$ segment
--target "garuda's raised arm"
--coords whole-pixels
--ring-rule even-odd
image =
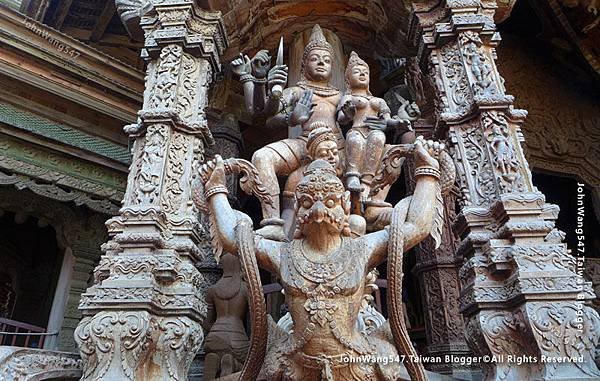
[[[226,185],[226,178],[225,163],[218,154],[215,158],[214,167],[207,182],[204,184],[204,196],[208,203],[207,207],[211,217],[212,222],[211,233],[223,250],[232,253],[238,253],[240,244],[236,235],[236,229],[242,220],[248,220],[251,225],[252,222],[250,217],[243,213],[232,208],[227,198],[228,191]],[[265,239],[257,240],[256,251],[256,256],[259,266],[278,275],[279,263],[278,257],[281,243]]]
[[[438,161],[443,151],[443,144],[431,141],[426,141],[419,137],[414,144],[415,176],[416,185],[413,195],[402,200],[396,205],[390,227],[381,231],[369,234],[364,237],[367,247],[367,252],[370,256],[370,263],[375,266],[385,260],[388,252],[388,245],[390,238],[390,230],[399,229],[398,233],[402,235],[403,241],[402,251],[405,252],[430,235],[436,234],[434,225],[439,224],[441,200],[440,171],[440,165]]]

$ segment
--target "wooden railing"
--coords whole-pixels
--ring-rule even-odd
[[[55,335],[57,333],[47,333],[45,328],[9,319],[0,318],[0,345],[16,346],[20,347],[37,348],[43,348],[44,341],[47,336]]]

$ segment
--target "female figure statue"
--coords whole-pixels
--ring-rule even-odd
[[[371,184],[382,158],[386,139],[385,130],[389,127],[397,127],[402,124],[410,128],[410,121],[406,119],[391,118],[391,112],[384,99],[373,96],[369,91],[370,73],[368,64],[359,57],[356,53],[352,52],[349,59],[345,73],[347,92],[341,99],[337,117],[338,122],[342,125],[352,124],[346,136],[346,168],[345,172],[347,189],[353,192],[361,192],[362,201],[369,199]]]
[[[391,118],[391,112],[384,99],[373,96],[369,91],[370,73],[368,65],[356,53],[352,52],[345,72],[345,76],[348,93],[343,96],[337,118],[339,123],[343,125],[351,123],[351,128],[346,137],[346,181],[347,189],[351,191],[362,192],[362,199],[368,198],[371,183],[382,157],[386,138],[385,133],[385,125],[381,126],[366,123],[366,118],[371,117],[386,120]]]
[[[241,370],[249,348],[249,340],[244,327],[244,323],[248,306],[246,285],[242,278],[240,266],[238,258],[232,254],[227,253],[220,257],[223,268],[223,274],[219,281],[208,289],[206,300],[208,307],[207,316],[202,326],[207,333],[204,342],[204,346],[206,354],[203,379],[207,381],[215,380],[218,376],[222,377]]]

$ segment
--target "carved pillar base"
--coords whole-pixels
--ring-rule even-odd
[[[568,252],[561,233],[553,227],[559,208],[545,203],[543,195],[539,193],[504,194],[488,211],[472,208],[465,209],[458,225],[470,231],[460,249],[469,259],[460,271],[463,284],[460,298],[461,310],[468,320],[466,336],[475,354],[481,356],[492,356],[495,362],[484,365],[485,380],[517,380],[532,379],[553,380],[596,379],[600,373],[594,361],[595,349],[600,339],[600,316],[585,303],[594,297],[590,283],[584,280],[577,270],[580,265]],[[492,234],[484,227],[489,223],[500,227]]]
[[[160,317],[144,311],[114,312],[102,312],[90,317],[85,317],[77,328],[76,336],[84,363],[89,364],[96,364],[96,366],[87,366],[82,380],[104,379],[109,380],[186,380],[189,367],[204,338],[200,324],[187,317]]]

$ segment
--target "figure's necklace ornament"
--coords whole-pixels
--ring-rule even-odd
[[[332,96],[339,95],[339,90],[332,86],[321,86],[309,83],[305,81],[299,81],[296,85],[304,90],[311,89],[313,93],[319,96],[324,97],[328,97]]]
[[[344,242],[342,239],[342,244],[332,253],[323,257],[320,261],[309,258],[304,249],[302,241],[294,241],[292,250],[293,254],[292,257],[295,268],[302,277],[311,281],[312,282],[320,284],[327,283],[332,281],[341,275],[347,262],[342,261]]]

